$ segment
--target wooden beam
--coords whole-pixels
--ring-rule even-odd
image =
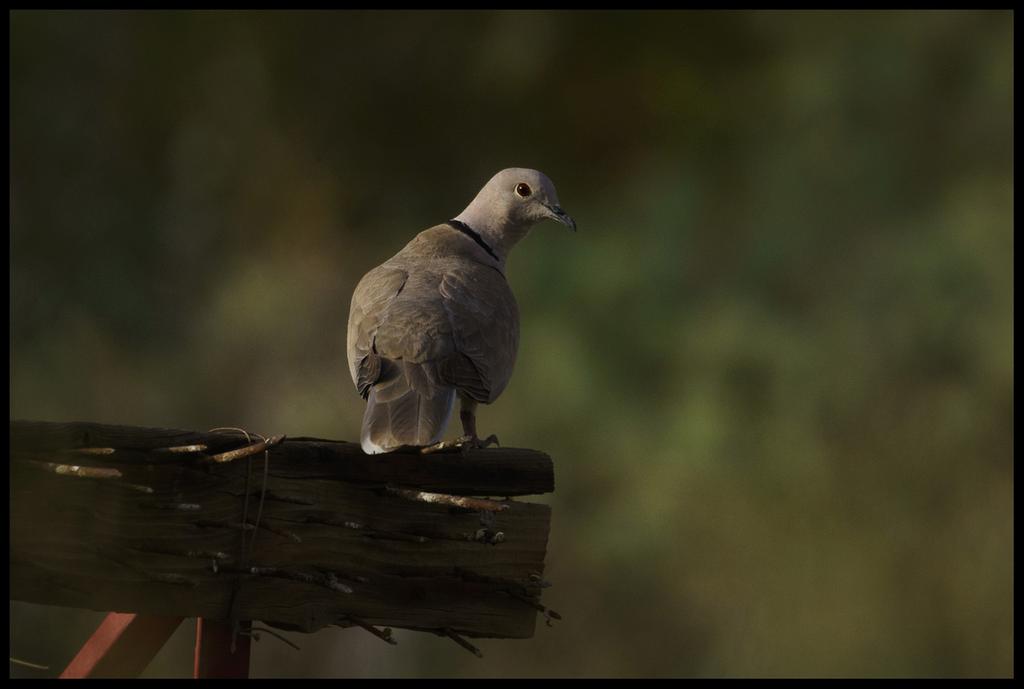
[[[383,485],[392,482],[422,490],[464,495],[516,496],[545,494],[554,491],[553,462],[547,454],[534,450],[511,448],[468,449],[464,451],[423,455],[416,451],[398,452],[385,455],[365,455],[356,443],[309,438],[291,437],[270,450],[275,474],[281,478],[318,479]],[[83,466],[110,466],[133,462],[140,465],[183,464],[190,457],[207,457],[246,445],[244,436],[237,432],[209,433],[88,423],[59,423],[28,421],[11,421],[11,451],[29,455],[56,451],[60,457]],[[118,458],[114,458],[102,451],[117,448]],[[201,452],[185,450],[203,448]]]
[[[262,621],[285,629],[312,631],[328,625],[398,627],[478,637],[532,637],[538,608],[550,518],[548,506],[509,498],[553,490],[553,466],[548,455],[530,450],[498,448],[428,455],[410,452],[368,457],[353,443],[293,437],[222,463],[210,459],[263,441],[234,432],[214,433],[77,423],[61,424],[11,421],[11,538],[10,555],[11,599],[99,610],[129,610],[145,614]]]

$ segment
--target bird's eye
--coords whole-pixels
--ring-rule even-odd
[[[518,183],[515,188],[515,192],[521,197],[525,198],[531,195],[532,192],[530,187],[525,183]]]

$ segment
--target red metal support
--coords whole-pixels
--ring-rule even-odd
[[[61,679],[96,678],[133,678],[138,676],[147,666],[185,618],[136,615],[127,613],[109,613],[97,629],[61,674]]]
[[[235,651],[231,652],[232,634],[232,627],[231,623],[198,618],[196,624],[196,638],[194,660],[194,678],[249,678],[250,640],[251,622],[240,622]]]
[[[100,678],[134,678],[140,675],[179,626],[185,618],[137,615],[126,613],[109,613],[97,629],[61,674],[61,679]],[[251,646],[251,622],[240,622],[235,651],[231,652],[232,624],[198,618],[196,624],[196,637],[194,657],[194,678],[248,678]]]

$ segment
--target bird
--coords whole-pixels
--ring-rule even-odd
[[[423,452],[498,444],[495,434],[482,441],[477,434],[476,406],[493,403],[508,385],[516,361],[520,328],[518,306],[505,274],[509,252],[539,221],[553,220],[576,232],[576,221],[562,209],[553,182],[541,171],[525,168],[506,168],[493,175],[463,211],[450,220],[421,231],[396,254],[364,275],[353,292],[348,320],[347,355],[352,382],[366,402],[359,442],[365,454],[381,454],[404,448],[419,448]],[[450,443],[442,441],[457,398],[459,403],[463,436]]]

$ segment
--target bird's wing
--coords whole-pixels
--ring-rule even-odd
[[[361,395],[366,396],[369,386],[379,377],[381,361],[374,350],[375,338],[382,323],[388,319],[390,308],[408,280],[408,271],[384,264],[368,272],[359,282],[353,294],[350,309],[347,339],[347,351],[351,377]]]
[[[406,252],[367,275],[354,293],[349,332],[349,357],[352,376],[360,393],[367,399],[360,439],[364,451],[372,454],[389,451],[404,445],[420,446],[434,443],[441,439],[454,405],[456,393],[454,386],[442,380],[438,372],[439,364],[455,352],[452,330],[438,287],[441,278],[429,257]]]
[[[350,373],[359,392],[365,397],[372,385],[383,377],[389,360],[418,365],[406,371],[410,387],[431,398],[442,387],[455,387],[479,402],[490,403],[503,391],[512,373],[519,339],[519,318],[517,305],[504,275],[493,267],[463,258],[437,263],[421,260],[428,255],[416,244],[396,259],[369,272],[360,282],[353,295],[348,332],[348,350]]]
[[[478,401],[488,403],[497,398],[507,384],[514,366],[519,336],[519,318],[517,305],[504,275],[494,268],[473,262],[460,262],[457,268],[446,271],[441,278],[439,289],[443,305],[451,324],[455,351],[440,363],[440,377]]]

